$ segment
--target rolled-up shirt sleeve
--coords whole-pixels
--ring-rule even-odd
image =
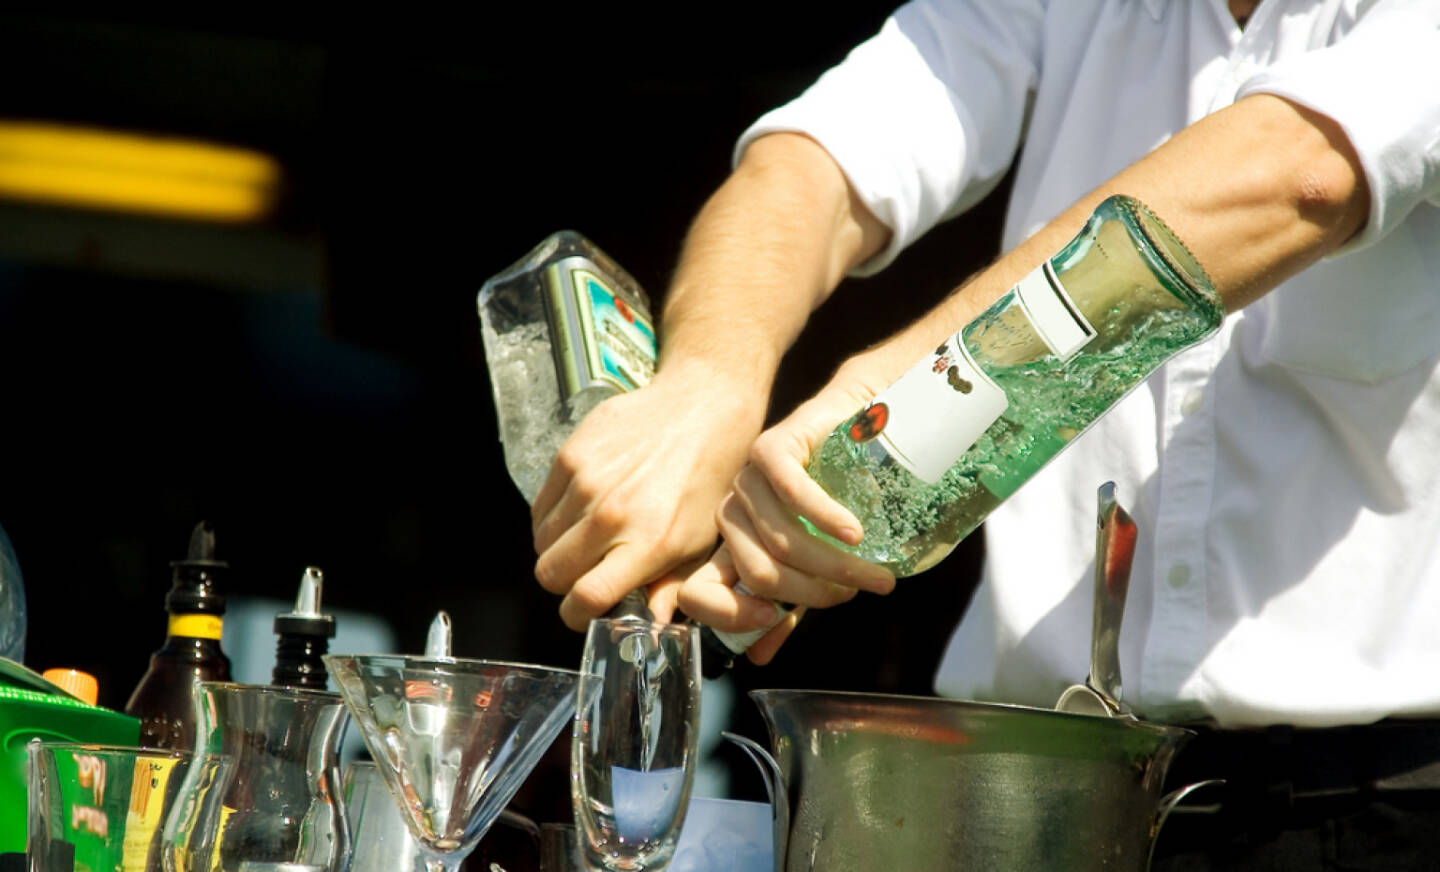
[[[747,146],[760,136],[783,131],[802,133],[817,141],[834,159],[861,200],[893,232],[889,246],[853,271],[858,275],[873,274],[889,264],[899,252],[938,223],[978,202],[1001,180],[1012,161],[1022,132],[1029,95],[1037,80],[1044,9],[1039,0],[917,0],[898,9],[875,36],[860,45],[796,99],[762,116],[738,139],[733,155],[737,165]]]
[[[1360,159],[1372,199],[1367,225],[1333,256],[1367,246],[1385,236],[1423,202],[1440,206],[1440,2],[1412,2],[1377,3],[1342,39],[1327,47],[1281,60],[1244,82],[1236,98],[1258,93],[1275,94],[1327,116],[1340,125]]]

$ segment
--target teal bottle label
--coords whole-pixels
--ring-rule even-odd
[[[588,258],[576,254],[559,260],[547,267],[544,274],[557,368],[562,393],[567,399],[590,387],[604,384],[618,391],[631,391],[648,383],[654,373],[658,351],[654,327],[649,317],[615,290],[615,284]]]

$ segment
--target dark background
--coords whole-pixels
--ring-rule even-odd
[[[733,140],[759,113],[792,97],[882,22],[890,3],[745,4],[693,8],[561,3],[424,16],[393,7],[386,16],[331,18],[300,12],[237,19],[193,7],[160,15],[124,10],[80,17],[0,12],[0,118],[80,123],[249,146],[278,158],[286,181],[279,211],[264,223],[230,227],[0,201],[0,458],[0,522],[13,538],[29,592],[28,665],[80,667],[99,677],[102,704],[120,708],[164,635],[163,594],[196,520],[214,521],[235,594],[290,598],[306,564],[326,570],[328,604],[388,616],[405,651],[419,649],[434,611],[447,608],[456,623],[456,654],[567,665],[577,662],[580,638],[559,625],[554,600],[532,581],[528,511],[503,469],[473,300],[481,284],[558,228],[579,229],[634,274],[660,304],[689,219],[728,171]],[[971,540],[940,568],[902,583],[897,593],[810,615],[772,667],[736,669],[736,687],[811,687],[927,693],[943,643],[970,595],[980,551]],[[846,354],[904,325],[995,253],[1000,213],[995,195],[969,216],[939,228],[881,277],[845,283],[785,361],[771,419],[814,391]],[[742,701],[738,730],[762,739],[757,715]]]

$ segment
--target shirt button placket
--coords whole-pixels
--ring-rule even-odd
[[[1214,426],[1212,405],[1204,391],[1219,352],[1214,343],[1206,343],[1175,358],[1159,375],[1164,381],[1164,400],[1161,410],[1161,451],[1159,499],[1156,514],[1154,563],[1151,573],[1153,593],[1153,614],[1138,689],[1146,703],[1166,703],[1176,698],[1204,655],[1207,635],[1205,536],[1214,467]]]

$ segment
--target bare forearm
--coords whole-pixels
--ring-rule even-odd
[[[853,195],[836,164],[818,144],[800,135],[774,134],[753,142],[735,172],[704,206],[690,230],[662,318],[661,373],[689,370],[697,365],[767,395],[780,360],[816,307],[826,299],[848,270],[884,246],[887,232]]]
[[[1206,270],[1229,311],[1240,309],[1344,243],[1366,223],[1370,196],[1356,156],[1336,124],[1279,98],[1262,95],[1247,98],[1194,124],[1139,161],[1101,185],[965,285],[932,312],[881,347],[866,354],[863,369],[885,384],[942,338],[962,326],[1075,235],[1098,204],[1110,194],[1127,194],[1145,203],[1172,228]]]

